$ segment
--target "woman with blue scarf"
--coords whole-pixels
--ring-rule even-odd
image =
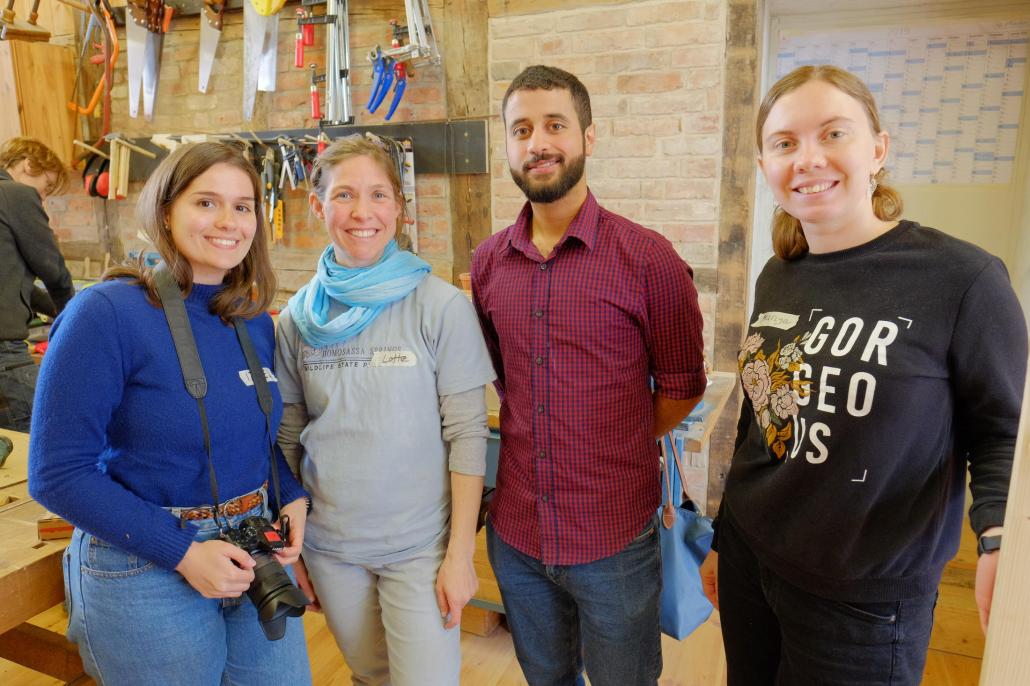
[[[278,442],[311,496],[302,560],[294,568],[315,609],[322,609],[357,684],[458,684],[460,668],[459,626],[462,609],[478,589],[473,559],[477,518],[482,491],[487,433],[484,386],[495,377],[472,305],[459,290],[431,274],[429,265],[394,242],[405,215],[399,174],[388,152],[371,140],[355,137],[336,140],[319,158],[312,173],[311,210],[326,226],[330,241],[310,282],[297,292],[280,318],[277,336],[276,373],[285,406]]]

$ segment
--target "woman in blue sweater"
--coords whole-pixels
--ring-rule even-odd
[[[157,296],[154,270],[141,267],[112,269],[103,282],[81,293],[54,323],[37,390],[29,463],[30,495],[77,526],[64,558],[70,639],[78,643],[86,671],[100,684],[178,684],[196,686],[226,683],[295,685],[311,682],[300,619],[289,619],[284,640],[266,640],[254,605],[243,594],[253,581],[255,561],[246,551],[219,538],[219,523],[235,526],[246,517],[288,515],[292,525],[288,546],[277,555],[283,565],[296,561],[301,547],[306,513],[306,494],[280,459],[282,513],[269,513],[270,436],[232,320],[243,318],[273,394],[272,436],[283,409],[272,368],[274,342],[273,325],[265,311],[275,291],[259,201],[261,185],[250,162],[235,148],[215,142],[181,146],[160,164],[141,192],[136,215],[180,287],[207,382],[205,404],[210,437],[210,467],[197,403],[186,391],[169,328]],[[213,516],[212,469],[221,506],[218,518]]]

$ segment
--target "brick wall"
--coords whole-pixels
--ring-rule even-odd
[[[524,197],[509,177],[499,103],[512,78],[528,65],[540,63],[563,68],[577,75],[590,92],[597,142],[586,172],[590,187],[602,205],[665,235],[694,270],[705,325],[704,336],[707,357],[713,361],[717,342],[715,321],[718,304],[716,274],[719,267],[719,193],[722,170],[724,75],[726,48],[725,4],[716,0],[639,0],[632,2],[581,7],[537,14],[496,17],[490,19],[491,157],[494,232],[510,224],[524,203]],[[708,448],[690,458],[686,491],[703,507],[708,500]],[[725,341],[736,349],[738,341]]]
[[[590,187],[603,206],[664,234],[693,268],[715,268],[718,258],[717,210],[721,161],[725,16],[722,2],[694,0],[639,0],[618,5],[604,5],[529,15],[490,18],[491,152],[494,232],[510,224],[525,200],[509,177],[499,103],[512,78],[527,65],[541,63],[565,69],[578,76],[590,92],[597,142],[586,172]],[[712,357],[716,290],[698,280],[707,349]]]
[[[207,94],[197,92],[198,49],[199,41],[198,17],[175,18],[164,40],[162,65],[153,121],[135,119],[128,117],[127,69],[124,54],[119,58],[112,93],[112,129],[137,138],[159,133],[201,133],[311,127],[309,96],[310,70],[294,68],[295,4],[280,12],[277,91],[257,94],[253,120],[247,124],[242,118],[243,13],[235,10],[227,14]],[[383,123],[386,104],[373,115],[362,109],[369,97],[371,66],[365,57],[376,44],[390,46],[390,18],[404,19],[404,3],[397,2],[351,3],[350,26],[352,79],[352,99],[358,125]],[[273,259],[280,273],[284,296],[305,281],[315,263],[315,255],[328,242],[323,228],[309,212],[306,191],[296,190],[285,196],[286,226],[284,243],[273,251]],[[451,280],[449,185],[446,175],[416,175],[421,254],[442,277]],[[77,186],[70,194],[47,201],[52,225],[61,241],[101,242],[104,212],[101,202],[87,198]],[[446,115],[443,67],[429,65],[416,69],[392,122],[440,120]],[[146,247],[136,237],[136,225],[131,214],[141,183],[133,183],[129,199],[109,203],[108,220],[127,251]],[[325,28],[316,27],[316,46],[305,49],[305,61],[324,69]],[[442,13],[442,0],[429,3],[435,21]],[[443,42],[442,21],[438,41]],[[119,35],[124,50],[124,30]],[[299,267],[310,261],[310,270]],[[324,90],[320,91],[324,107]]]

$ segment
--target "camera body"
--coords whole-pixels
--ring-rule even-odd
[[[285,635],[287,617],[302,615],[309,600],[293,582],[275,556],[276,552],[285,548],[289,530],[288,517],[283,516],[283,531],[276,530],[267,518],[259,516],[246,517],[237,527],[223,530],[222,539],[246,551],[255,560],[254,579],[247,591],[247,595],[257,609],[262,628],[268,640],[279,640]]]

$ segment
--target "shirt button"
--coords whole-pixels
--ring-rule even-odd
[[[540,270],[543,271],[547,270],[548,266],[546,263],[541,263],[539,266]]]
[[[542,450],[541,449],[538,453],[538,458],[543,460],[546,456],[546,451]]]
[[[545,409],[543,404],[539,404],[537,408],[538,413],[544,413],[544,409]]]
[[[535,317],[540,318],[542,317],[544,313],[543,310],[537,310],[533,313]]]
[[[538,356],[534,359],[537,365],[542,365],[544,360],[542,356]]]
[[[545,494],[542,497],[542,501],[545,502],[545,503],[549,501],[549,496]]]

